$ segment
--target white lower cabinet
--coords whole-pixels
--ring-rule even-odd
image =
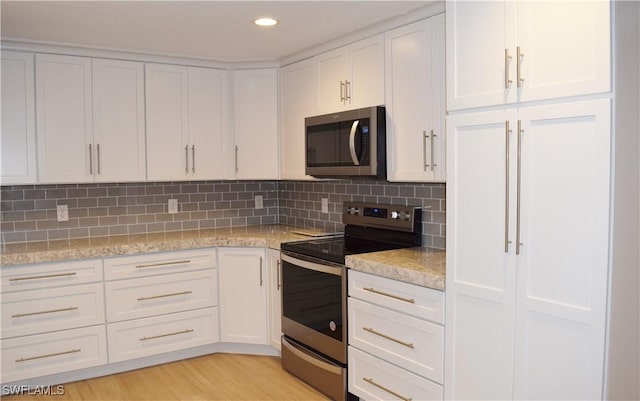
[[[444,365],[444,296],[443,292],[360,272],[350,270],[348,307],[349,319],[349,376],[348,380],[349,392],[363,399],[370,400],[404,399],[425,400],[439,400],[443,399]]]
[[[216,262],[216,249],[197,249],[144,255],[128,256],[106,260],[105,266],[107,281],[105,285],[107,312],[107,333],[109,341],[109,362],[117,362],[200,346],[217,342],[219,337]],[[123,279],[115,280],[108,280],[115,277]]]
[[[109,362],[116,362],[199,346],[213,343],[218,341],[218,331],[217,308],[213,307],[184,312],[108,324],[109,352]]]
[[[266,266],[265,248],[220,248],[218,252],[219,258],[220,301],[221,341],[225,342],[255,344],[268,344],[268,339]]]
[[[269,345],[279,350],[281,349],[282,321],[282,307],[281,282],[282,284],[280,250],[267,249],[268,265],[268,283],[269,289],[268,294],[269,316]]]

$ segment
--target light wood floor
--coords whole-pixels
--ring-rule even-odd
[[[325,396],[294,377],[282,369],[279,357],[227,354],[215,354],[103,377],[65,384],[64,389],[65,394],[61,396],[25,395],[1,397],[3,401],[36,401],[97,400],[113,401],[140,400],[167,401],[252,400],[329,400]]]

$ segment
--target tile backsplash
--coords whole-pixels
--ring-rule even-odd
[[[439,248],[445,248],[445,184],[400,184],[379,180],[333,180],[329,181],[222,181],[149,183],[0,186],[0,223],[2,244],[50,241],[68,241],[82,238],[241,226],[277,223],[339,231],[343,229],[340,212],[343,201],[366,201],[423,206],[423,245]],[[57,222],[56,205],[68,205],[69,221]],[[167,199],[177,199],[179,205],[177,214],[168,214]],[[321,199],[327,197],[329,202],[329,214],[321,213]],[[255,195],[263,196],[263,209],[255,209]]]

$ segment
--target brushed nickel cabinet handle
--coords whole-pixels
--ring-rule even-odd
[[[188,145],[186,145],[185,148],[185,174],[188,174],[189,169],[188,152]]]
[[[516,255],[520,255],[520,249],[523,244],[521,242],[521,161],[521,157],[522,141],[521,136],[524,131],[521,126],[521,120],[518,120],[517,125],[517,190],[516,231]]]
[[[194,332],[194,330],[192,329],[186,329],[186,330],[175,332],[163,334],[147,337],[146,336],[139,339],[139,341],[146,341],[154,339],[162,338],[172,336]]]
[[[41,359],[46,358],[63,355],[81,352],[81,349],[72,349],[72,350],[55,353],[42,355],[33,357],[22,358],[15,360],[16,363],[25,362],[27,361]]]
[[[192,145],[192,173],[196,174],[195,173],[195,145]]]
[[[100,149],[100,145],[98,144],[96,145],[97,151],[97,174],[99,175],[101,174]]]
[[[433,130],[431,130],[430,133],[430,143],[431,147],[430,150],[431,166],[430,168],[432,172],[434,171],[434,167],[438,166],[434,163],[434,139],[436,135],[435,134]]]
[[[9,281],[21,281],[39,279],[55,278],[62,277],[74,276],[78,274],[75,272],[70,272],[68,273],[51,274],[47,275],[32,276],[18,277],[9,279]]]
[[[170,297],[184,295],[192,294],[192,291],[185,291],[181,292],[167,294],[159,295],[147,297],[143,297],[137,298],[138,301],[142,301],[156,299]]]
[[[90,164],[89,169],[90,175],[93,175],[93,159],[92,148],[92,144],[89,144],[89,160]]]
[[[413,343],[406,342],[395,338],[375,330],[375,329],[367,327],[363,327],[363,331],[364,330],[373,334],[391,341],[409,348],[414,349],[415,347]]]
[[[505,48],[504,58],[505,80],[505,89],[509,89],[512,83],[512,81],[510,78],[509,69],[509,65],[512,58],[509,54],[509,49]]]
[[[426,147],[426,142],[429,137],[426,130],[423,130],[423,167],[425,172],[426,172],[428,167],[429,167],[429,164],[427,164]]]
[[[259,259],[259,279],[260,285],[262,288],[263,284],[263,259],[261,256]]]
[[[348,101],[350,104],[351,102],[351,82],[347,80],[346,79],[345,87],[345,91],[346,97],[345,101]]]
[[[345,85],[343,81],[340,81],[340,102],[344,103],[345,101]]]
[[[411,298],[407,298],[399,296],[385,292],[377,290],[371,287],[364,287],[363,290],[377,294],[399,300],[410,303],[415,304],[415,299]]]
[[[509,207],[509,194],[510,190],[509,185],[509,170],[510,150],[509,148],[511,128],[508,119],[505,123],[505,141],[506,145],[505,160],[505,240],[504,244],[505,248],[505,253],[509,253],[509,245],[512,241],[509,241],[509,216],[510,212]]]
[[[372,378],[367,378],[363,377],[363,380],[372,385],[404,401],[412,401],[412,398],[407,397],[400,394],[380,384],[375,382]]]
[[[17,314],[10,316],[13,318],[17,318],[30,316],[46,314],[53,313],[70,311],[80,309],[77,307],[67,307],[69,308],[65,308],[50,310],[40,311],[36,312],[24,313]]]
[[[164,262],[148,264],[137,265],[134,267],[138,269],[142,268],[157,267],[174,265],[185,264],[191,263],[191,260],[178,260],[180,261]]]
[[[517,87],[520,88],[523,86],[524,78],[522,78],[521,69],[522,64],[522,60],[524,57],[524,53],[521,52],[521,49],[518,45],[517,50]]]
[[[277,290],[280,290],[281,288],[281,261],[279,258],[277,261]]]
[[[239,150],[237,144],[235,147],[235,171],[237,174],[238,170],[238,152]]]

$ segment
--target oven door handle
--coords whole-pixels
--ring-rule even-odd
[[[335,266],[324,265],[322,264],[310,262],[292,257],[284,254],[282,256],[282,261],[287,262],[300,267],[311,270],[330,274],[338,276],[343,276],[343,268]]]

